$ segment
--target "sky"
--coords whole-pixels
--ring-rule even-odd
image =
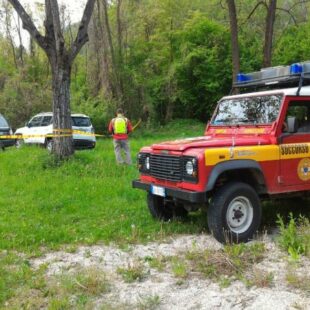
[[[59,7],[60,6],[65,4],[66,10],[70,15],[72,22],[77,22],[81,18],[84,8],[86,1],[87,0],[58,0]],[[35,0],[37,1],[29,0],[19,0],[21,4],[25,7],[28,6],[32,9],[33,13],[35,13],[35,5],[38,4],[43,4],[46,2],[43,0]]]
[[[80,21],[83,13],[86,2],[86,0],[58,0],[59,7],[63,5],[65,6],[65,15],[67,20],[70,20],[71,23],[76,23]],[[36,8],[37,4],[44,5],[45,1],[43,0],[19,0],[21,4],[25,9],[29,13],[33,16],[33,20],[36,26],[40,27],[45,18],[45,14],[44,10],[40,13]],[[23,45],[28,49],[29,41],[29,35],[27,31],[23,30],[22,33],[22,37]],[[17,32],[13,33],[15,43],[19,46],[19,42]],[[17,20],[17,13],[14,18]]]

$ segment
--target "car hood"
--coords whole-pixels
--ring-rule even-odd
[[[15,133],[22,133],[28,128],[26,127],[23,127],[16,129]]]
[[[224,147],[237,146],[260,145],[267,145],[272,143],[270,137],[256,136],[241,136],[243,137],[237,136],[201,136],[203,137],[190,138],[164,142],[152,145],[152,149],[156,150],[179,151],[182,152],[190,148]]]

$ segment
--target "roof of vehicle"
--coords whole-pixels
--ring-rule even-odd
[[[42,112],[35,115],[36,116],[53,116],[53,112]],[[90,117],[84,114],[78,113],[72,113],[71,116],[74,117],[84,117],[88,118]]]
[[[288,96],[297,96],[298,87],[292,87],[294,88],[277,89],[269,90],[265,91],[251,92],[241,94],[226,96],[221,99],[229,99],[246,97],[261,96],[269,95],[282,94]],[[310,96],[310,86],[303,86],[300,91],[299,97],[300,96]]]

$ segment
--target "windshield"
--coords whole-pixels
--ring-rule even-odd
[[[91,122],[89,118],[85,117],[72,117],[73,126],[80,127],[89,127],[91,126]]]
[[[261,96],[227,99],[220,101],[218,107],[214,116],[211,122],[212,125],[225,125],[264,124],[269,124],[273,122],[277,119],[282,99],[282,95],[267,95],[265,96]]]
[[[4,118],[4,116],[3,118],[0,114],[0,127],[7,127],[5,128],[9,127],[8,123],[7,122]]]

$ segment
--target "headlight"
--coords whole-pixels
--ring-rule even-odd
[[[186,173],[189,175],[193,175],[194,169],[194,167],[192,161],[187,161],[185,168],[186,168]]]
[[[188,156],[184,156],[186,157],[183,157],[183,177],[184,181],[188,182],[195,183],[198,181],[198,163],[197,158]]]
[[[145,166],[146,170],[150,170],[150,158],[148,155],[145,160]]]
[[[138,156],[137,160],[138,164],[138,168],[141,173],[145,173],[148,174],[150,170],[150,154],[148,153],[139,153]]]

